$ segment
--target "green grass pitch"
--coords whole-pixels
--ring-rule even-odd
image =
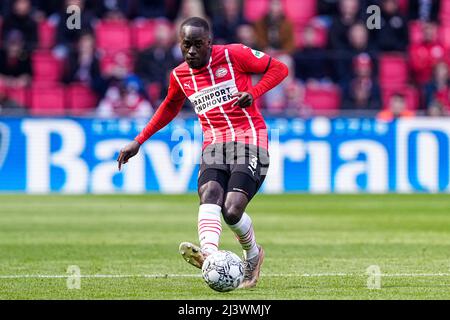
[[[173,196],[150,195],[136,196],[46,196],[2,195],[0,199],[0,299],[450,299],[450,195],[257,195],[247,210],[253,219],[258,240],[266,249],[266,257],[259,286],[250,290],[237,290],[227,293],[217,293],[208,288],[200,277],[200,272],[182,260],[177,251],[180,241],[196,241],[198,199],[195,195]],[[81,278],[81,288],[69,290],[67,286],[67,269],[69,265],[78,265],[85,278]],[[368,289],[366,269],[371,265],[378,265],[382,273],[380,289]],[[231,232],[224,223],[220,247],[241,254],[240,248]],[[51,276],[42,279],[35,275]]]

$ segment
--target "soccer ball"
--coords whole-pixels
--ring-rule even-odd
[[[204,280],[208,285],[211,288],[216,291],[225,292],[236,289],[241,283],[244,277],[244,269],[242,260],[237,255],[230,251],[220,250],[208,256],[205,260],[202,267],[202,275]]]

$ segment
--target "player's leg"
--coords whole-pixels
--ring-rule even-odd
[[[222,211],[224,219],[227,224],[234,233],[242,248],[244,253],[244,261],[245,273],[244,280],[241,286],[243,288],[247,288],[255,286],[258,280],[261,267],[264,257],[264,251],[262,247],[257,244],[255,233],[252,221],[250,217],[245,211],[248,204],[251,199],[256,193],[258,189],[258,183],[251,177],[245,173],[240,172],[236,172],[231,175],[229,182],[228,191],[225,196],[225,200]]]
[[[206,169],[199,179],[199,186],[198,190],[200,199],[200,204],[198,216],[198,232],[199,240],[202,252],[206,255],[208,255],[218,250],[221,231],[222,231],[221,220],[222,205],[223,205],[226,184],[228,177],[227,173],[223,170],[211,169]]]
[[[222,230],[221,221],[221,214],[225,190],[228,178],[227,172],[216,168],[209,168],[201,167],[198,183],[198,192],[200,199],[200,204],[198,214],[198,233],[200,246],[187,242],[180,243],[180,252],[185,260],[200,269],[206,256],[218,250],[220,235]]]
[[[245,277],[241,287],[247,288],[255,286],[258,280],[261,266],[264,258],[264,251],[261,246],[257,244],[253,225],[251,217],[244,211],[248,204],[258,191],[266,176],[269,164],[269,155],[266,149],[261,148],[251,145],[236,144],[236,164],[232,165],[230,169],[230,178],[228,182],[227,191],[223,208],[224,219],[236,236],[241,245],[244,252],[245,273]]]

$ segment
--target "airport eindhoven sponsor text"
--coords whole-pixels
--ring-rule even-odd
[[[7,192],[45,193],[52,192],[75,193],[132,193],[151,192],[174,193],[195,192],[197,187],[198,162],[200,158],[202,143],[201,139],[202,133],[197,119],[177,119],[145,143],[137,156],[131,159],[122,172],[118,172],[116,159],[119,151],[127,143],[145,126],[146,120],[114,119],[110,120],[62,118],[56,119],[20,118],[3,118],[0,122],[1,133],[0,152],[0,191]],[[268,174],[262,189],[264,193],[307,192],[319,193],[332,192],[356,193],[361,192],[381,193],[390,192],[450,192],[450,119],[419,118],[386,123],[374,119],[318,118],[307,119],[268,119],[271,161]]]
[[[212,86],[198,92],[188,97],[192,103],[194,107],[196,113],[201,115],[211,110],[216,107],[230,102],[233,100],[232,95],[238,92],[233,80],[229,80]]]

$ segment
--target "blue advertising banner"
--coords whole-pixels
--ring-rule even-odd
[[[123,119],[29,118],[0,118],[0,192],[52,193],[136,193],[151,192],[174,193],[195,192],[202,144],[202,132],[196,119],[177,119],[145,143],[136,157],[132,158],[123,171],[118,172],[116,159],[121,148],[135,137],[146,124],[146,120]],[[344,118],[330,119],[319,117],[307,120],[276,118],[267,120],[270,131],[270,145],[271,165],[262,191],[268,193],[299,192],[325,193],[332,192],[346,193],[427,192],[450,192],[450,119],[417,118],[386,123],[375,119]]]

